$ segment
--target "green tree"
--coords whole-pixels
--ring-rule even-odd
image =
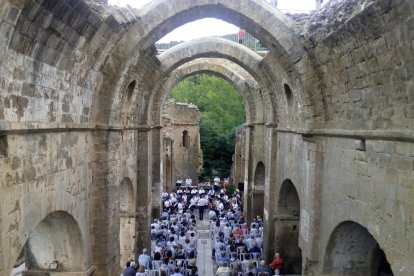
[[[178,102],[191,103],[197,105],[201,113],[200,128],[200,132],[201,138],[200,142],[203,153],[204,160],[202,178],[206,179],[208,178],[212,179],[216,174],[222,177],[227,177],[230,173],[235,145],[235,129],[245,122],[245,110],[242,98],[231,84],[227,81],[221,78],[207,74],[199,74],[185,79],[176,85],[169,94],[167,98],[173,98]]]

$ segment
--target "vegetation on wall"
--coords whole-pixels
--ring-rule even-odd
[[[234,87],[227,81],[221,78],[207,74],[201,74],[189,77],[177,84],[169,94],[168,99],[173,98],[178,102],[191,103],[197,106],[201,114],[200,126],[201,142],[201,146],[203,153],[203,171],[201,176],[203,180],[211,179],[218,174],[221,177],[228,177],[230,174],[235,145],[235,129],[245,122],[245,111],[242,97],[238,93]]]

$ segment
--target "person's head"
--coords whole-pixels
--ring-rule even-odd
[[[154,255],[154,260],[161,260],[161,253],[159,252],[155,252]]]
[[[279,269],[275,269],[275,275],[280,275],[280,273]]]
[[[275,253],[275,258],[280,258],[280,254],[279,253]]]
[[[131,263],[130,261],[130,267],[134,268],[135,270],[136,266],[136,264],[133,260]]]
[[[174,237],[172,235],[169,240],[171,241],[169,242],[173,242],[174,241]]]
[[[175,267],[174,270],[175,273],[179,273],[180,272],[180,268],[179,267]]]
[[[142,254],[146,254],[147,253],[147,249],[145,247],[142,252],[144,253]]]
[[[136,272],[145,272],[145,267],[142,265],[140,265],[138,271]]]
[[[264,260],[261,260],[260,263],[262,266],[266,266],[264,265],[266,264]]]

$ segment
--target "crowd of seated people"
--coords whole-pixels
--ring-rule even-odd
[[[146,248],[134,263],[136,274],[126,274],[128,267],[123,275],[162,276],[160,275],[187,276],[199,275],[196,264],[197,244],[196,219],[193,213],[195,209],[201,210],[208,209],[208,216],[210,220],[210,228],[212,240],[212,255],[217,267],[216,275],[256,276],[277,275],[281,265],[267,265],[262,258],[263,234],[263,223],[259,215],[250,225],[246,222],[242,214],[243,205],[238,190],[233,194],[229,194],[221,187],[215,183],[210,190],[199,189],[187,187],[183,190],[179,186],[175,192],[163,193],[162,198],[163,210],[159,219],[155,219],[151,226],[152,256],[147,255]],[[203,220],[203,214],[199,214],[199,219]],[[200,201],[204,205],[200,209]]]
[[[178,210],[177,205],[173,203],[162,211],[161,218],[155,219],[151,225],[151,232],[152,256],[148,255],[147,249],[143,249],[142,253],[137,257],[135,262],[128,263],[123,275],[128,276],[136,275],[147,276],[199,276],[196,264],[197,244],[196,222],[195,217],[189,210],[185,212]],[[174,194],[174,198],[179,202],[182,198]],[[168,198],[163,197],[163,201],[170,200],[169,195]]]

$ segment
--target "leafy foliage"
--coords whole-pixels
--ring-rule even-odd
[[[201,146],[203,153],[203,172],[201,177],[204,179],[211,179],[216,175],[223,177],[229,177],[235,145],[235,129],[245,122],[245,111],[243,101],[241,97],[232,85],[224,79],[207,74],[201,74],[189,77],[177,84],[167,97],[172,98],[178,102],[191,103],[197,105],[201,115],[200,127],[201,141]]]

